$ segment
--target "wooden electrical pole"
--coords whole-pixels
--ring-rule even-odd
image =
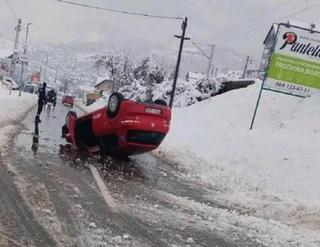
[[[210,80],[212,72],[213,60],[215,49],[215,44],[211,44],[213,45],[208,45],[211,47],[211,51],[208,64],[206,75],[206,79],[209,80]]]
[[[176,38],[180,38],[180,44],[177,61],[174,77],[172,90],[169,105],[171,109],[172,107],[175,94],[176,86],[178,78],[180,65],[181,61],[181,56],[183,48],[184,40],[188,40],[191,38],[185,38],[185,34],[187,26],[188,19],[186,16],[185,19],[184,19],[181,27],[182,29],[182,34],[181,36],[177,35],[175,35]]]
[[[242,78],[243,80],[245,77],[246,73],[248,64],[250,57],[249,56],[245,56],[247,57],[246,60],[246,61],[243,73]]]

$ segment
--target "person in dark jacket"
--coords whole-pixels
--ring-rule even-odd
[[[39,89],[39,93],[38,104],[37,114],[35,118],[35,121],[39,123],[41,122],[40,117],[41,111],[42,113],[43,105],[45,104],[46,98],[46,83],[44,82],[42,86],[43,87]]]

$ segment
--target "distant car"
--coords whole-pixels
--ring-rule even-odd
[[[161,143],[169,130],[171,118],[171,110],[163,100],[157,100],[152,103],[139,103],[125,98],[119,93],[113,93],[109,98],[108,105],[104,107],[79,117],[74,111],[69,111],[66,117],[66,123],[62,128],[62,137],[79,148],[95,152],[101,151],[103,153],[113,156],[127,156],[147,152],[156,149]]]
[[[36,94],[38,91],[38,86],[34,84],[25,84],[22,90],[22,91],[27,93]]]
[[[53,104],[51,105],[56,106],[57,96],[56,92],[52,89],[48,91],[46,95],[46,103],[49,104]]]
[[[15,80],[11,78],[6,76],[3,76],[1,83],[2,81],[2,85],[6,86],[9,90],[11,88],[13,90],[19,90],[20,86],[14,81]]]
[[[73,106],[74,104],[74,97],[69,95],[65,95],[67,96],[63,96],[62,100],[62,104],[67,105]]]

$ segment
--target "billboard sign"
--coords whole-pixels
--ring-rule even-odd
[[[312,31],[299,28],[291,27],[290,28],[284,25],[280,25],[274,51],[272,55],[267,74],[267,77],[264,83],[264,89],[272,89],[283,92],[289,93],[300,96],[310,96],[314,90],[320,89],[320,34]]]
[[[0,58],[0,75],[5,76],[10,76],[10,69],[11,61],[10,59],[6,59]]]
[[[31,77],[31,83],[34,84],[39,84],[40,80],[40,72],[34,72]]]

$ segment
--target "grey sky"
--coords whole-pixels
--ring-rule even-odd
[[[180,32],[180,22],[121,15],[89,9],[67,5],[53,0],[0,0],[0,34],[11,39],[15,38],[13,28],[16,23],[14,14],[23,19],[24,28],[27,22],[35,23],[31,28],[30,43],[34,45],[44,43],[68,43],[76,40],[83,41],[102,41],[116,46],[119,42],[128,44],[132,48],[136,42],[144,41],[156,46],[160,46],[164,49],[171,49],[177,46],[177,42],[172,35]],[[261,44],[271,24],[276,21],[284,21],[288,19],[286,16],[318,3],[320,4],[319,0],[156,0],[72,0],[78,2],[131,11],[152,13],[162,15],[189,16],[189,23],[187,34],[199,43],[215,43],[258,58],[261,53]],[[288,18],[308,22],[316,22],[320,6]],[[10,10],[6,3],[8,2],[14,13]]]

